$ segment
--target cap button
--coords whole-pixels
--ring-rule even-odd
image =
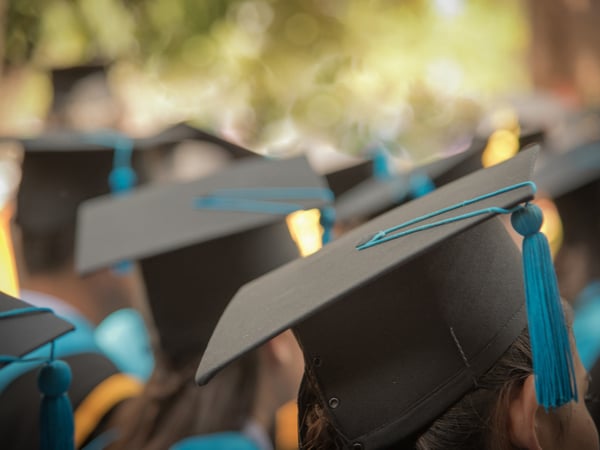
[[[329,399],[328,404],[330,408],[335,409],[338,407],[340,402],[338,398],[334,397],[333,397]]]

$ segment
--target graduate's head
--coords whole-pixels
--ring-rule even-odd
[[[176,364],[185,364],[201,355],[220,316],[239,287],[257,277],[300,256],[299,249],[290,232],[285,216],[297,210],[318,208],[327,205],[329,194],[323,179],[314,173],[304,158],[274,161],[250,158],[209,176],[189,182],[163,183],[143,188],[120,198],[108,197],[89,201],[82,206],[79,217],[81,226],[78,238],[78,266],[86,274],[121,262],[137,260],[143,279],[149,308],[158,333],[160,349]]]
[[[487,373],[477,379],[477,386],[465,395],[432,422],[407,439],[398,441],[398,447],[417,450],[441,450],[451,448],[499,450],[532,449],[598,449],[598,435],[584,401],[572,402],[555,410],[547,411],[537,403],[529,333],[525,329]],[[300,396],[303,403],[308,405],[301,418],[303,429],[303,450],[315,450],[321,448],[343,449],[348,448],[348,443],[327,414],[328,406],[323,404],[316,387],[317,381],[312,374],[307,373]],[[579,399],[583,399],[589,386],[589,377],[579,358],[573,345]]]
[[[310,257],[281,268],[244,286],[230,303],[214,333],[198,369],[197,382],[204,383],[229,362],[284,329],[292,327],[305,357],[305,381],[299,397],[301,445],[308,446],[308,418],[318,408],[331,426],[342,448],[371,449],[402,445],[411,449],[420,434],[478,387],[485,377],[513,347],[520,363],[522,379],[531,381],[528,400],[534,399],[539,410],[558,411],[561,407],[572,408],[578,395],[577,358],[572,359],[569,336],[547,246],[538,230],[542,219],[537,209],[527,203],[536,191],[530,179],[536,152],[532,149],[503,164],[471,174],[377,218],[350,233]],[[522,256],[497,214],[511,214],[514,227],[526,237]],[[271,311],[269,318],[246,321],[252,308]],[[517,344],[528,327],[531,337],[531,358],[525,345]],[[312,448],[328,447],[334,442],[325,439]],[[499,366],[498,378],[508,371]]]

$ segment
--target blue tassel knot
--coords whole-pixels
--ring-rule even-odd
[[[569,337],[559,293],[558,286],[547,239],[540,231],[543,220],[543,213],[537,205],[528,204],[512,213],[511,220],[514,229],[523,236],[523,262],[527,310],[531,345],[532,349],[537,401],[546,409],[555,408],[577,399],[575,372]]]
[[[71,403],[66,393],[71,383],[72,375],[68,364],[62,361],[52,361],[40,369],[38,377],[38,386],[43,395],[40,414],[40,450],[74,450],[74,424]]]
[[[128,192],[135,186],[137,179],[135,171],[129,166],[121,166],[113,168],[109,176],[109,183],[111,190],[115,194],[120,194]]]
[[[333,235],[333,227],[335,223],[336,217],[336,213],[334,207],[329,206],[321,208],[320,213],[320,223],[323,228],[322,243],[324,245],[332,241]]]

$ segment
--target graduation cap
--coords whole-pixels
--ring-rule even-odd
[[[136,148],[147,149],[140,157],[142,166],[152,179],[158,181],[185,181],[208,175],[228,164],[240,159],[252,157],[260,157],[260,155],[239,145],[204,130],[180,122],[150,137],[136,139],[134,143]]]
[[[520,206],[535,195],[530,179],[536,152],[529,150],[504,163],[470,175],[374,219],[337,240],[310,257],[290,263],[242,287],[226,308],[206,349],[195,378],[202,385],[226,365],[286,329],[292,328],[304,353],[306,370],[315,376],[319,398],[330,421],[347,441],[366,448],[382,448],[415,434],[476,386],[474,381],[492,367],[529,323],[539,403],[550,408],[570,401],[576,393],[568,336],[547,246],[539,229],[541,218],[533,205]],[[523,258],[496,214],[513,211],[514,226],[525,235]]]
[[[371,178],[373,174],[373,163],[370,159],[353,165],[329,172],[325,176],[330,187],[336,199],[357,185]]]
[[[512,156],[518,152],[523,150],[534,144],[542,144],[545,138],[545,132],[538,128],[531,127],[523,130],[518,135],[505,131],[516,140],[514,148],[503,149],[500,143],[500,151],[498,155],[490,155],[490,152],[494,153],[497,148],[491,148],[490,144],[494,139],[494,133],[484,138],[477,136],[474,137],[470,145],[456,160],[456,164],[449,166],[447,170],[440,174],[436,180],[436,185],[444,185],[466,175],[486,167],[507,159],[507,155]],[[488,162],[484,165],[484,158]]]
[[[53,91],[53,99],[51,109],[55,112],[62,112],[71,99],[74,89],[82,82],[86,80],[98,80],[102,85],[106,85],[106,73],[105,66],[101,64],[89,64],[58,68],[53,69],[50,73]],[[109,92],[107,86],[105,91]]]
[[[170,149],[176,144],[185,140],[201,137],[219,142],[235,155],[250,155],[249,151],[183,124],[179,124],[147,138],[132,139],[118,132],[108,130],[93,132],[53,131],[34,138],[3,138],[20,141],[25,151],[22,172],[22,179],[18,195],[18,206],[16,220],[22,228],[33,233],[50,233],[67,225],[74,224],[77,206],[84,200],[109,193],[122,193],[130,191],[136,184],[151,181],[145,157],[161,150]]]
[[[554,198],[558,198],[600,179],[600,141],[594,141],[577,147],[569,151],[552,155],[548,154],[540,163],[536,168],[535,179],[536,183],[541,190]]]
[[[335,208],[336,212],[336,223],[342,223],[357,219],[368,219],[399,205],[429,193],[441,184],[440,179],[458,166],[468,164],[474,152],[471,147],[465,151],[446,157],[441,158],[414,168],[385,176],[373,176],[359,183],[336,198]],[[468,170],[463,167],[462,170]]]
[[[240,162],[214,175],[191,182],[164,184],[142,188],[123,198],[101,198],[88,201],[80,207],[76,263],[80,272],[88,272],[106,267],[122,260],[138,260],[145,283],[147,296],[164,351],[175,359],[197,354],[203,350],[218,318],[235,291],[244,283],[298,256],[298,250],[286,225],[285,216],[294,211],[310,208],[324,208],[332,198],[323,179],[314,173],[304,158],[285,160],[267,160],[260,158]]]
[[[50,310],[34,307],[20,300],[0,292],[0,355],[12,357],[17,359],[68,332],[74,329],[72,325],[54,315]],[[0,368],[4,366],[9,361],[0,361]]]
[[[546,226],[558,255],[561,244],[585,243],[591,254],[597,254],[598,249],[598,218],[597,209],[592,205],[597,205],[600,200],[600,141],[594,141],[579,146],[571,150],[558,154],[546,153],[536,168],[535,180],[541,191],[552,198],[554,205],[545,200],[549,207],[555,206]],[[568,293],[571,301],[576,294],[576,287],[572,286],[572,292]],[[559,269],[564,266],[569,270],[568,264],[560,264]]]
[[[41,450],[64,449],[74,449],[74,428],[71,405],[66,393],[71,382],[71,372],[68,364],[53,359],[53,345],[49,354],[43,358],[26,356],[31,352],[74,329],[73,325],[55,316],[50,309],[34,307],[20,300],[0,292],[0,375],[5,365],[24,363],[42,365],[38,377],[38,386],[43,395],[40,419]]]
[[[45,235],[54,233],[67,226],[74,226],[77,206],[87,198],[105,194],[110,191],[108,177],[113,165],[113,147],[91,141],[85,134],[69,132],[54,132],[36,138],[20,140],[25,151],[22,169],[22,178],[17,197],[16,221],[25,232],[37,235]]]

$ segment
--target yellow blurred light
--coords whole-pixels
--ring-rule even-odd
[[[482,165],[485,167],[489,167],[500,163],[514,156],[519,151],[519,139],[518,135],[511,131],[504,129],[496,130],[490,137],[486,147],[482,155]]]
[[[549,243],[553,260],[563,244],[563,227],[559,212],[554,202],[548,198],[541,198],[534,201],[542,210],[544,216],[544,220],[541,227],[541,232],[545,234]]]
[[[297,211],[288,215],[286,219],[287,225],[291,236],[297,246],[302,257],[304,257],[314,253],[322,247],[322,228],[320,224],[320,211],[316,209],[305,210]]]
[[[236,20],[238,25],[250,33],[264,33],[273,21],[274,15],[273,8],[265,1],[254,1],[247,1],[240,5],[236,15]]]
[[[15,297],[19,295],[19,290],[15,259],[10,230],[10,221],[12,213],[12,208],[7,205],[3,205],[0,215],[0,291]]]
[[[459,91],[461,89],[464,78],[464,74],[462,69],[458,63],[451,59],[446,58],[442,59],[436,59],[427,65],[426,74],[426,81],[434,88],[446,93]]]

